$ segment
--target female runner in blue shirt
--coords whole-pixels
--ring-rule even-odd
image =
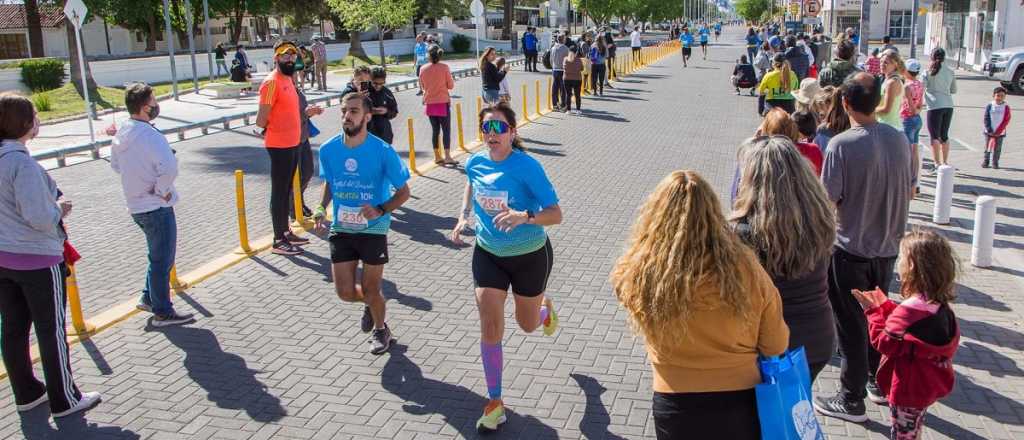
[[[553,262],[553,251],[543,227],[558,224],[563,220],[555,191],[539,162],[524,151],[516,131],[516,113],[505,104],[484,108],[478,116],[487,149],[474,154],[466,163],[465,170],[468,178],[458,222],[449,237],[455,244],[462,244],[461,233],[468,224],[471,214],[475,214],[476,244],[472,261],[472,271],[476,287],[475,291],[481,323],[481,357],[490,399],[476,425],[480,432],[494,431],[506,420],[501,395],[501,377],[503,364],[501,343],[504,331],[504,306],[510,286],[514,299],[516,320],[523,331],[530,333],[542,326],[545,336],[553,335],[558,321],[551,299],[544,295]]]

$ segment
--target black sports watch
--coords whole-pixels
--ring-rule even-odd
[[[387,214],[388,214],[388,211],[385,209],[383,204],[379,204],[374,207],[382,212],[382,215]]]

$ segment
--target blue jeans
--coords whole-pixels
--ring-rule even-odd
[[[170,272],[175,260],[176,244],[176,221],[173,208],[167,207],[143,213],[132,214],[132,218],[145,234],[147,243],[149,266],[147,272],[146,284],[139,301],[151,307],[154,314],[159,315],[167,315],[173,313],[173,308],[170,298]]]
[[[919,140],[919,133],[923,126],[921,115],[915,115],[911,117],[902,119],[904,132],[907,137],[910,144],[917,144]]]

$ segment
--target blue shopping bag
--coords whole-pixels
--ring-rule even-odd
[[[824,440],[824,434],[815,417],[811,399],[811,381],[804,348],[800,347],[776,357],[759,357],[758,364],[763,382],[755,387],[762,438],[766,440]]]

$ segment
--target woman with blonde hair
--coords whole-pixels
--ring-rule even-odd
[[[790,330],[789,349],[804,347],[813,380],[826,365],[834,349],[835,330],[832,311],[828,296],[828,264],[836,234],[835,218],[832,206],[819,179],[806,165],[792,142],[780,136],[751,138],[744,143],[739,153],[740,181],[730,220],[737,234],[757,255],[781,295],[783,315]]]
[[[885,50],[880,57],[882,74],[885,78],[881,88],[881,101],[875,111],[878,121],[903,132],[903,125],[900,111],[904,97],[903,77],[906,67],[901,57],[894,50]]]
[[[764,111],[768,111],[772,108],[777,107],[782,108],[787,114],[795,111],[795,97],[792,92],[799,89],[800,83],[799,77],[791,68],[789,63],[783,54],[779,53],[774,56],[772,63],[772,70],[763,77],[758,87],[758,92],[765,97]]]
[[[658,439],[700,438],[759,439],[760,431],[754,388],[761,380],[756,361],[758,355],[774,356],[785,352],[790,333],[781,315],[781,300],[777,290],[755,256],[730,229],[716,196],[708,183],[696,171],[674,171],[661,181],[643,205],[633,228],[627,249],[614,268],[610,278],[618,299],[628,313],[634,330],[644,337],[653,372],[653,415]]]

